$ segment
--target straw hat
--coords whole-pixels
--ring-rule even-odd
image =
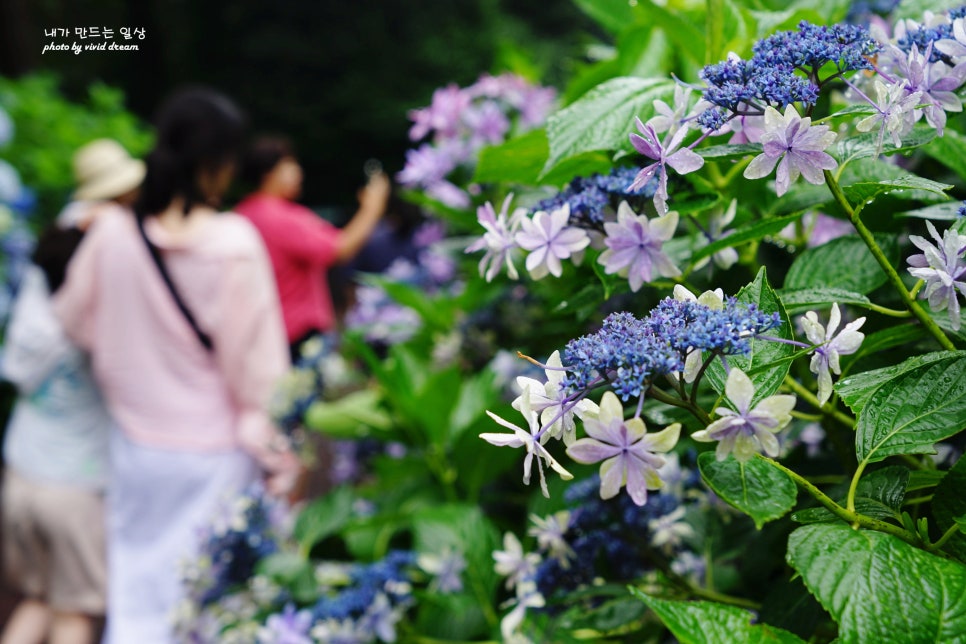
[[[142,161],[133,159],[118,142],[108,139],[98,139],[80,148],[73,156],[74,175],[78,185],[74,197],[79,200],[98,200],[115,198],[133,190],[141,184],[145,175],[145,165]]]

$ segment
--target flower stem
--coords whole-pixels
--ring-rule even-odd
[[[846,509],[851,512],[854,512],[855,508],[855,496],[859,480],[868,462],[863,460],[858,465],[851,480],[846,501]]]
[[[825,406],[821,405],[818,399],[813,393],[803,386],[790,376],[786,375],[783,383],[795,394],[820,411],[824,414],[833,418],[840,423],[850,429],[854,429],[855,425],[855,420],[842,412],[829,406]]]
[[[896,537],[916,547],[922,548],[924,544],[918,535],[901,527],[860,514],[842,507],[802,476],[782,465],[773,459],[757,454],[756,457],[765,460],[792,478],[794,482],[834,515],[851,525],[855,529],[862,528],[882,532]]]
[[[688,411],[706,426],[711,423],[711,419],[709,415],[699,407],[688,400],[684,400],[673,396],[659,389],[652,384],[648,392],[654,399],[672,406],[682,408]]]
[[[859,209],[854,208],[849,202],[837,181],[830,171],[824,170],[826,183],[836,201],[847,215],[860,237],[865,243],[910,311],[923,325],[942,347],[948,350],[955,350],[955,346],[935,322],[918,303],[910,293],[899,275],[875,240],[870,230],[864,225],[859,215]]]
[[[927,550],[931,552],[939,551],[944,544],[951,538],[961,531],[959,524],[955,523],[934,543],[927,545]]]

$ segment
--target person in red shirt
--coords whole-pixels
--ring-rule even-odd
[[[261,234],[273,266],[293,363],[299,357],[301,346],[311,337],[332,330],[335,325],[335,315],[327,278],[327,270],[334,265],[348,262],[361,250],[385,212],[390,192],[390,182],[383,172],[375,173],[358,195],[359,209],[344,228],[337,228],[294,200],[300,196],[303,176],[302,169],[288,141],[278,137],[264,137],[254,142],[243,166],[243,178],[258,188],[240,202],[233,210],[249,219]]]

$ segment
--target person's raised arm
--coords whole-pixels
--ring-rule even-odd
[[[372,234],[376,226],[384,214],[387,206],[391,188],[389,178],[383,173],[379,173],[372,176],[367,185],[359,191],[359,209],[346,226],[341,229],[338,241],[337,254],[338,263],[346,263],[356,256]]]

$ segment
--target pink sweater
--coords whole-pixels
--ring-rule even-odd
[[[288,355],[283,324],[268,257],[256,230],[243,218],[230,212],[203,221],[188,239],[178,242],[153,219],[146,222],[147,235],[159,247],[174,284],[201,327],[213,338],[214,352],[205,349],[176,305],[137,230],[132,213],[118,209],[101,215],[92,225],[70,265],[66,281],[54,298],[55,311],[73,340],[91,353],[93,370],[115,420],[131,440],[148,446],[195,451],[212,451],[241,447],[251,452],[265,469],[274,472],[287,466],[277,446],[278,436],[267,414],[267,404],[277,381],[287,371]]]

